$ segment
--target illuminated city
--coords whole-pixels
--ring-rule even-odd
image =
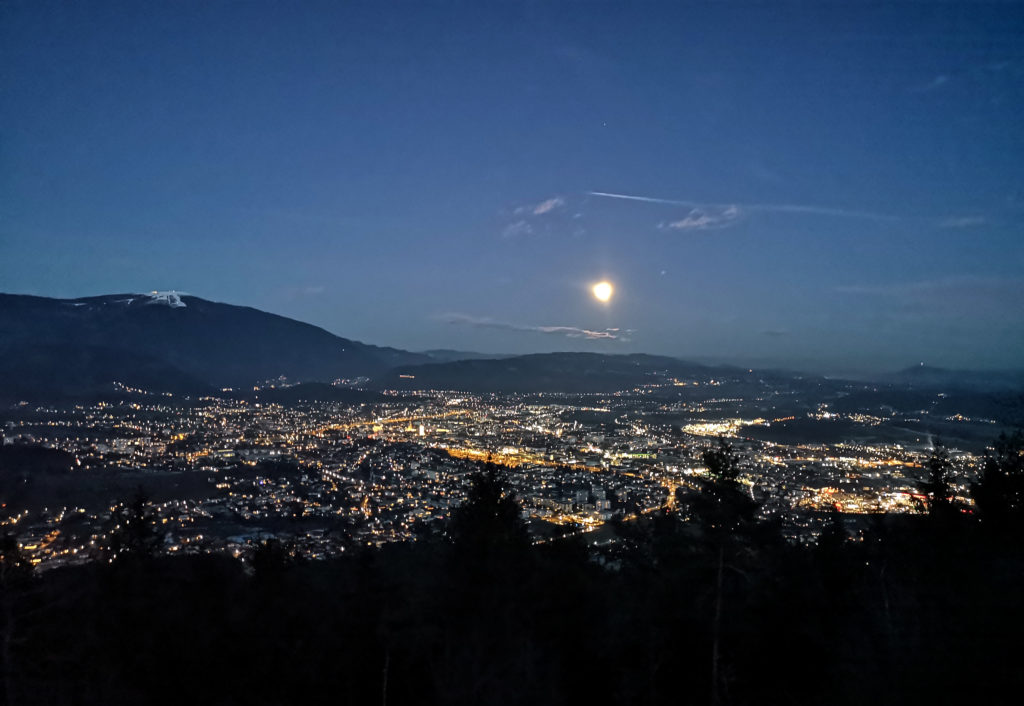
[[[845,392],[870,388],[856,383],[841,384],[833,402],[811,402],[786,386],[765,382],[752,389],[746,374],[733,379],[669,380],[611,394],[485,394],[381,391],[375,401],[360,404],[260,402],[260,386],[247,400],[224,397],[185,399],[136,391],[136,401],[64,408],[21,405],[5,413],[5,444],[36,444],[70,453],[76,483],[102,478],[113,490],[90,505],[57,505],[49,498],[16,504],[17,493],[9,498],[3,525],[17,528],[26,552],[43,568],[108,556],[111,503],[127,501],[135,486],[152,495],[165,552],[246,554],[261,541],[276,537],[295,541],[310,558],[335,555],[352,546],[414,541],[427,524],[444,521],[464,499],[469,475],[485,460],[505,467],[536,542],[564,532],[593,532],[668,506],[678,489],[706,473],[701,454],[724,437],[743,455],[743,482],[767,519],[778,519],[792,541],[813,541],[826,514],[834,509],[849,515],[925,512],[920,486],[923,465],[933,449],[932,437],[891,430],[925,417],[984,437],[996,422],[916,409],[916,415],[828,411]],[[784,443],[770,440],[772,428],[794,422],[797,415],[813,424],[854,423],[866,440],[825,443]],[[981,458],[977,445],[972,451],[953,449],[957,500],[970,512],[969,483],[976,478]],[[262,388],[268,392],[289,388],[280,381]],[[614,531],[603,531],[594,536],[614,541]]]

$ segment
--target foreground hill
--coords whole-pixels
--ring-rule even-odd
[[[111,295],[68,300],[29,296],[0,294],[0,394],[11,396],[96,393],[116,382],[158,391],[197,392],[212,388],[252,385],[259,381],[284,376],[293,380],[328,380],[376,375],[397,365],[427,362],[429,356],[373,346],[336,336],[321,328],[252,308],[213,302],[176,293]]]

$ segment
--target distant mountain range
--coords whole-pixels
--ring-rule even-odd
[[[477,360],[510,358],[515,356],[511,354],[490,354],[449,349],[430,349],[422,352],[435,362],[452,362],[464,360]]]
[[[284,376],[293,381],[330,381],[340,378],[374,377],[398,365],[425,363],[432,360],[426,355],[365,344],[340,337],[318,327],[247,307],[219,303],[173,293],[111,295],[68,300],[18,295],[0,295],[0,398],[57,395],[90,395],[110,389],[112,383],[158,391],[197,393],[223,387],[251,386],[257,382]]]
[[[319,327],[247,307],[219,303],[172,292],[65,299],[0,294],[0,401],[36,400],[116,394],[127,388],[200,395],[231,387],[237,396],[279,402],[307,400],[370,401],[380,389],[448,389],[472,392],[609,392],[672,379],[706,379],[717,376],[802,380],[811,385],[813,379],[798,374],[699,364],[669,357],[638,354],[559,353],[505,356],[444,349],[417,353],[375,346],[339,337]],[[1024,371],[957,371],[918,366],[876,379],[880,384],[919,389],[967,389],[996,392],[1024,389]],[[291,383],[322,383],[264,388],[253,397],[254,385],[284,376]],[[366,393],[323,384],[339,379],[359,380]]]
[[[667,378],[676,376],[689,379],[695,376],[703,378],[723,371],[740,372],[737,368],[716,368],[682,361],[674,358],[641,354],[613,355],[590,353],[550,353],[525,355],[496,359],[473,359],[399,367],[374,380],[374,386],[390,389],[448,389],[472,392],[610,392],[663,381]]]

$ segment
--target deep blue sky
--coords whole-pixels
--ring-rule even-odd
[[[443,347],[498,352],[562,350],[638,351],[832,371],[892,369],[920,361],[959,368],[1024,365],[1024,3],[448,3],[59,3],[6,1],[0,8],[0,291],[63,297],[169,288],[288,315],[358,340],[413,349]],[[586,288],[605,277],[618,287],[611,305],[598,304]]]

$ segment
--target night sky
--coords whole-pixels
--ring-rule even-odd
[[[441,348],[514,353],[559,350],[660,353],[696,359],[835,372],[893,370],[920,362],[949,367],[998,368],[1024,365],[1024,4],[1020,3],[499,3],[70,3],[0,2],[0,291],[63,297],[170,289],[292,316],[350,338],[415,350]],[[616,286],[610,303],[595,301],[589,287],[604,278]]]

